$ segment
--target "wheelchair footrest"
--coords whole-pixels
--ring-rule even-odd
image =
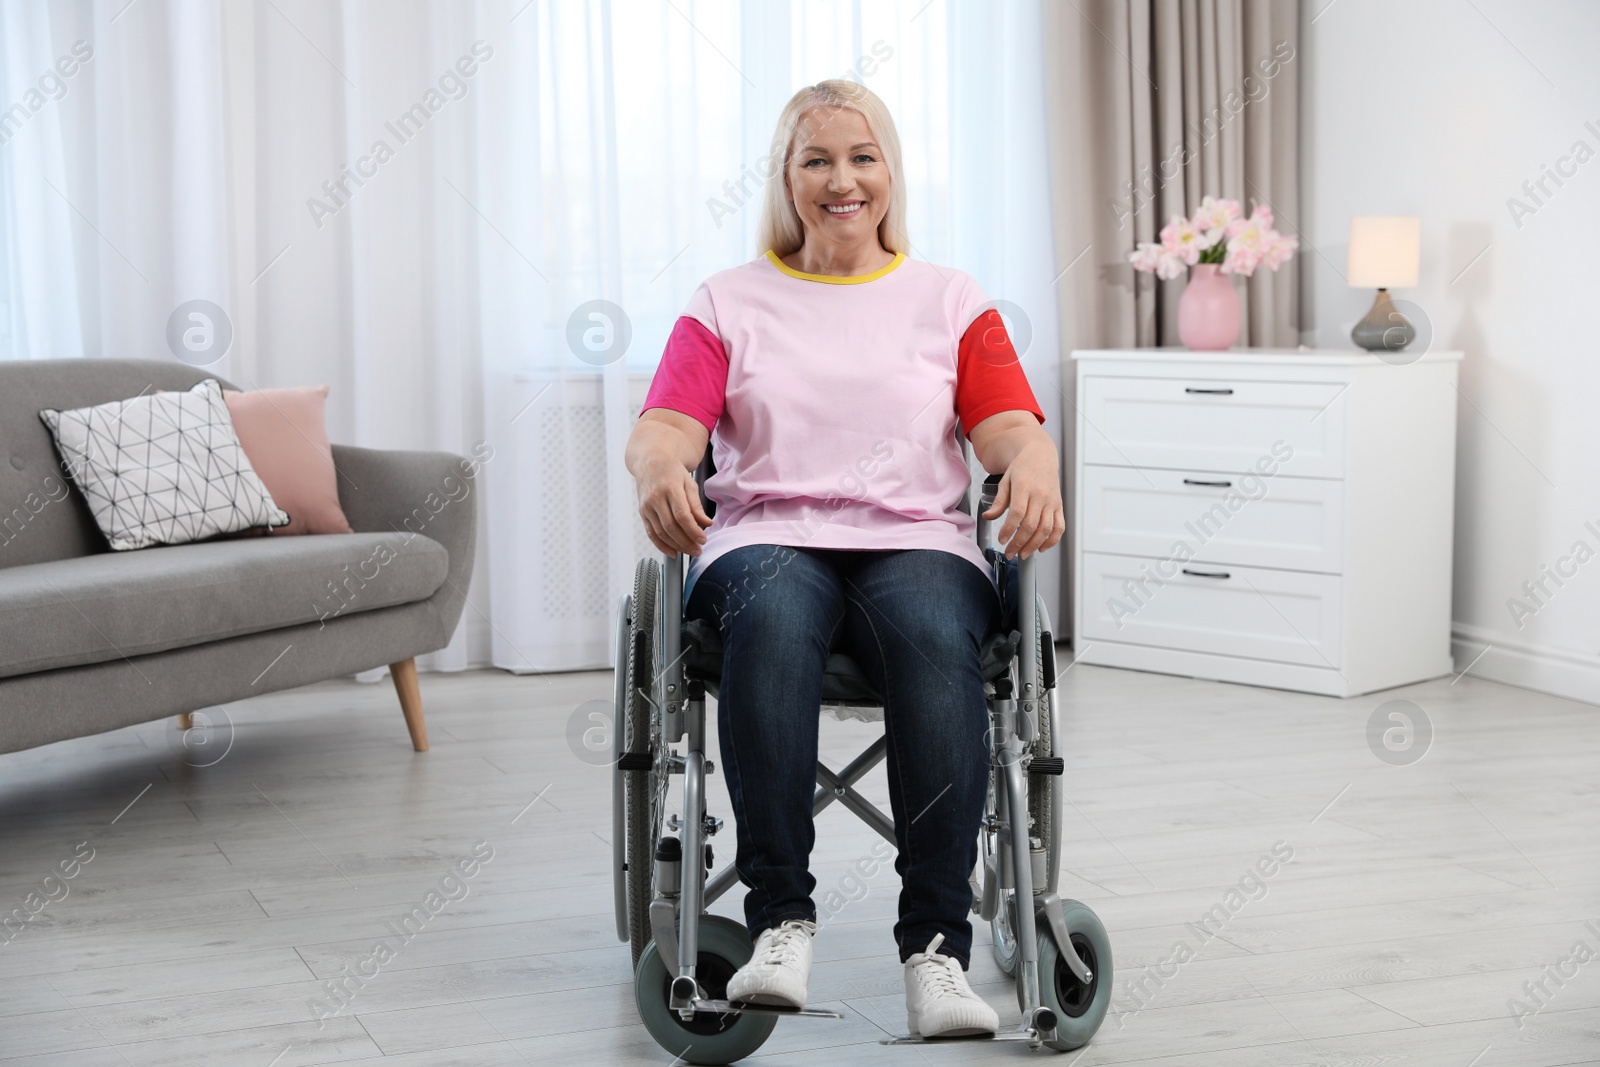
[[[843,1019],[842,1013],[828,1009],[808,1008],[797,1008],[792,1006],[751,1003],[739,1001],[696,998],[692,1003],[693,1008],[697,1011],[724,1013],[732,1013]]]
[[[953,1044],[970,1042],[1023,1041],[1036,1046],[1042,1044],[1042,1038],[1032,1030],[1005,1030],[995,1033],[990,1033],[944,1037],[925,1037],[918,1035],[909,1035],[893,1038],[880,1039],[879,1045],[944,1044]]]
[[[1028,770],[1029,774],[1059,776],[1064,774],[1064,757],[1035,757],[1029,763]]]

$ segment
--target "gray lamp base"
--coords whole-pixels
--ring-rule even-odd
[[[1386,289],[1379,288],[1374,302],[1368,313],[1352,330],[1352,339],[1360,347],[1369,351],[1401,351],[1416,338],[1416,329],[1394,306]]]

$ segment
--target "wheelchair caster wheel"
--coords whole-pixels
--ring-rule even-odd
[[[777,1016],[754,1014],[703,1012],[686,1021],[669,1007],[672,982],[653,940],[641,955],[636,973],[635,992],[640,1017],[653,1039],[667,1052],[690,1064],[725,1065],[750,1055],[764,1043],[776,1026]],[[751,959],[752,949],[745,926],[722,916],[703,915],[700,920],[696,975],[706,999],[726,999],[726,985],[738,968]]]
[[[1066,963],[1047,924],[1041,923],[1038,934],[1039,985],[1043,1005],[1055,1014],[1055,1037],[1045,1043],[1058,1051],[1074,1050],[1088,1043],[1103,1021],[1108,1009],[1112,991],[1112,954],[1109,939],[1101,920],[1089,907],[1075,900],[1062,900],[1062,915],[1072,945],[1092,976],[1088,984],[1080,982]]]

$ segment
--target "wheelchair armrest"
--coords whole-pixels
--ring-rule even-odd
[[[986,512],[993,504],[998,492],[998,487],[1003,476],[1002,474],[990,474],[985,478],[981,492],[979,513]]]
[[[707,496],[705,489],[705,483],[715,472],[711,446],[709,442],[694,475],[697,484],[701,506],[708,517],[715,518],[716,503]]]

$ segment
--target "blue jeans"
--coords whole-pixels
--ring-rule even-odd
[[[969,876],[975,866],[989,774],[988,717],[980,660],[982,643],[1000,624],[1000,603],[994,584],[968,560],[939,550],[834,550],[753,544],[729,551],[698,575],[685,614],[717,623],[725,645],[717,709],[723,769],[737,822],[736,870],[746,887],[745,912],[750,937],[791,918],[816,920],[815,879],[807,868],[815,837],[812,814],[823,670],[830,651],[843,651],[855,660],[884,696],[888,778],[902,889],[894,934],[902,961],[943,932],[941,951],[968,964],[971,945]]]

